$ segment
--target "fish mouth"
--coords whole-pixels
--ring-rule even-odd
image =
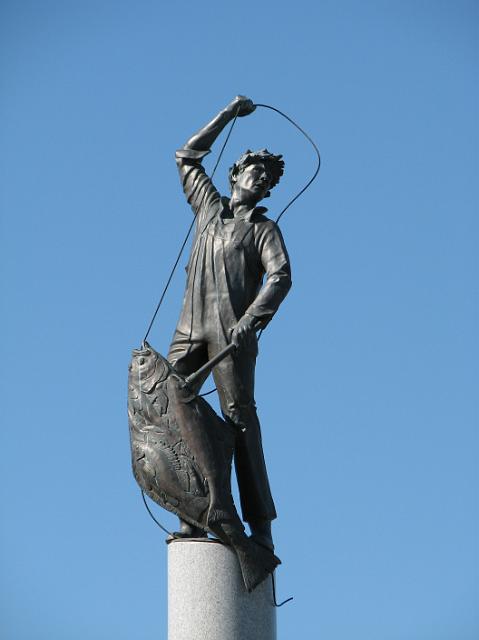
[[[150,345],[146,342],[143,342],[140,348],[132,350],[132,355],[135,356],[143,356],[151,354],[151,349]]]
[[[132,353],[135,356],[144,355],[148,355],[152,352],[148,349],[134,349],[133,348]]]

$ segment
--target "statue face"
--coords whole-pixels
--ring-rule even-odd
[[[238,176],[234,186],[234,190],[241,200],[257,202],[264,198],[270,187],[270,179],[263,163],[254,163],[246,166]]]

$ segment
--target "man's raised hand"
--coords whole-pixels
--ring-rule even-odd
[[[256,108],[252,101],[245,96],[239,95],[228,105],[228,110],[230,110],[233,116],[243,117],[252,113]]]

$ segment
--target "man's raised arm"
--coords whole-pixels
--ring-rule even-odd
[[[251,100],[243,96],[238,96],[227,105],[215,118],[196,133],[187,141],[183,147],[176,152],[176,160],[183,188],[188,201],[196,215],[207,209],[214,200],[219,198],[219,194],[201,165],[201,161],[210,151],[211,146],[228,123],[237,115],[241,117],[252,113],[255,108]]]

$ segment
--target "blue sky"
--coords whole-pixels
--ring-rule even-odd
[[[479,637],[477,413],[478,346],[477,335],[478,6],[476,2],[402,1],[261,3],[63,2],[3,1],[0,8],[1,84],[0,116],[2,332],[2,558],[1,603],[2,637],[9,640],[166,639],[166,549],[163,535],[146,514],[130,470],[125,378],[131,349],[140,343],[191,216],[177,178],[173,151],[239,92],[282,109],[307,130],[321,148],[323,167],[316,183],[283,218],[282,228],[292,261],[294,288],[262,339],[257,376],[257,398],[270,477],[279,515],[273,533],[283,565],[278,572],[278,596],[296,599],[278,611],[279,640],[295,637],[334,640],[469,640]],[[265,147],[284,154],[287,172],[268,203],[272,218],[314,172],[315,157],[307,142],[277,114],[259,110],[238,122],[217,172],[217,186],[226,191],[226,169],[245,148]],[[151,343],[165,354],[179,313],[185,278],[180,268],[151,335]],[[156,510],[165,526],[175,528],[175,518]],[[219,143],[206,164],[213,167]]]

